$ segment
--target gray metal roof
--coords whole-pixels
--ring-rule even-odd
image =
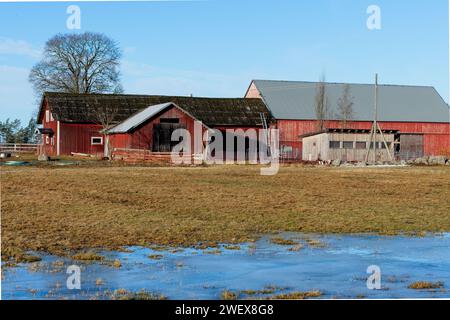
[[[115,133],[126,133],[132,130],[142,124],[146,121],[174,104],[170,102],[168,103],[159,104],[150,106],[135,114],[125,120],[117,125],[106,131],[106,133],[110,134]]]
[[[449,122],[449,107],[433,87],[392,85],[378,85],[378,119],[382,121],[425,122]],[[274,118],[290,120],[299,119],[311,120],[316,119],[315,110],[315,99],[317,92],[318,82],[254,80],[253,81]],[[374,98],[374,84],[348,84],[350,88],[350,94],[353,98],[354,120],[373,120]],[[326,94],[332,118],[336,119],[338,99],[343,95],[344,89],[347,84],[343,83],[326,83]]]

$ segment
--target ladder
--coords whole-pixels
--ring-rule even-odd
[[[271,152],[270,147],[270,143],[268,127],[266,118],[264,113],[262,112],[260,112],[260,118],[263,128],[263,129],[265,133],[265,141],[267,148],[267,154],[270,158]]]

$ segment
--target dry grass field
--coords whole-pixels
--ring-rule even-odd
[[[450,167],[366,168],[328,168],[297,166],[283,166],[277,176],[260,176],[258,166],[220,166],[216,167],[181,168],[120,167],[1,167],[2,253],[4,257],[20,258],[26,250],[40,250],[61,255],[88,248],[101,248],[112,249],[127,245],[195,245],[199,243],[229,242],[234,243],[253,239],[263,233],[282,231],[295,231],[325,233],[359,233],[372,232],[384,234],[434,232],[450,231]]]

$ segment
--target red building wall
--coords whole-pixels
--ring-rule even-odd
[[[450,123],[429,123],[407,122],[379,122],[380,128],[384,130],[397,130],[401,133],[419,133],[424,135],[424,155],[437,155],[448,154],[450,151]],[[282,145],[290,146],[301,154],[302,145],[300,135],[311,133],[318,131],[317,121],[313,120],[278,120],[271,126],[280,129],[280,149]],[[372,122],[368,121],[355,121],[347,123],[347,127],[353,129],[366,129],[370,130]],[[341,121],[327,121],[325,125],[328,128],[341,128]]]
[[[42,135],[42,144],[38,151],[41,154],[45,154],[49,156],[53,156],[57,155],[57,127],[58,129],[57,122],[53,117],[50,111],[46,102],[45,101],[44,108],[44,112],[41,113],[41,119],[39,119],[42,124],[44,128],[53,129],[53,135],[46,134]]]
[[[161,123],[161,119],[168,118],[179,118],[179,123],[184,125],[191,135],[191,150],[194,154],[194,127],[195,119],[191,117],[176,107],[173,107],[147,122],[132,132],[126,133],[111,134],[109,137],[112,149],[118,148],[129,149],[152,150],[153,138],[153,126],[156,124]],[[223,132],[228,129],[235,130],[240,129],[245,132],[249,129],[259,129],[255,127],[241,126],[218,126],[213,128]],[[206,127],[203,127],[202,134],[206,131]]]
[[[112,148],[119,148],[152,150],[153,134],[153,125],[161,123],[161,119],[168,118],[179,118],[179,124],[183,124],[188,131],[190,132],[192,141],[191,150],[193,150],[194,126],[195,119],[191,117],[176,107],[172,107],[156,117],[145,123],[135,130],[129,133],[110,134],[110,143]]]
[[[102,156],[104,151],[104,147],[105,141],[104,135],[98,132],[102,130],[102,126],[94,124],[88,124],[68,123],[60,122],[60,155],[69,155],[73,152],[78,153],[94,154],[92,155]],[[103,145],[91,145],[91,137],[103,137]]]
[[[93,154],[99,156],[103,155],[104,149],[104,136],[98,132],[103,129],[101,125],[80,123],[70,123],[58,121],[52,116],[51,111],[46,101],[44,101],[44,111],[42,114],[40,121],[42,124],[43,128],[47,128],[52,129],[54,133],[53,136],[47,135],[42,135],[42,145],[38,153],[49,155],[47,156],[58,156],[58,142],[59,144],[59,155],[71,155],[72,152],[79,153]],[[91,145],[91,137],[103,137],[103,145]],[[50,113],[47,119],[47,111]]]

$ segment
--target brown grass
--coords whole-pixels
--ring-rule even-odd
[[[149,292],[145,290],[141,290],[137,292],[131,292],[124,289],[118,289],[114,291],[110,297],[113,300],[165,300],[168,298],[163,295],[160,295]]]
[[[306,243],[311,247],[321,248],[326,247],[326,244],[323,242],[317,239],[306,239]]]
[[[152,254],[147,257],[150,259],[155,260],[159,260],[163,258],[163,255],[157,254]]]
[[[237,300],[238,296],[239,295],[235,293],[228,290],[223,290],[225,291],[222,291],[220,296],[221,300]]]
[[[82,261],[101,261],[105,258],[104,257],[93,252],[89,252],[91,251],[87,252],[83,252],[76,254],[72,256],[72,259]]]
[[[258,290],[254,290],[250,289],[244,290],[239,291],[240,294],[249,295],[249,296],[256,295],[260,295],[273,294],[275,291],[275,289],[270,288],[266,288],[264,289]]]
[[[120,260],[117,259],[113,261],[112,266],[116,268],[121,268],[122,264],[121,264]]]
[[[219,166],[204,168],[81,167],[27,167],[1,168],[2,232],[2,254],[7,257],[18,257],[26,250],[44,251],[64,255],[70,250],[85,250],[91,248],[117,249],[130,245],[187,245],[223,243],[236,243],[254,240],[259,234],[280,231],[291,231],[329,233],[348,233],[373,232],[385,234],[450,231],[450,167],[376,168],[325,168],[296,166],[282,167],[277,176],[261,176],[257,166]]]
[[[238,245],[226,245],[225,244],[224,249],[229,250],[239,250],[242,248]]]
[[[443,282],[432,282],[422,281],[418,281],[413,283],[408,286],[409,289],[421,290],[428,289],[438,289],[443,288],[444,284]]]
[[[279,237],[275,237],[270,239],[270,240],[273,244],[282,245],[291,246],[289,245],[294,245],[298,244],[298,243],[290,239],[286,239]]]
[[[280,300],[302,300],[310,298],[317,298],[323,295],[320,291],[314,290],[315,291],[299,292],[295,292],[279,294],[269,298],[269,299]]]

